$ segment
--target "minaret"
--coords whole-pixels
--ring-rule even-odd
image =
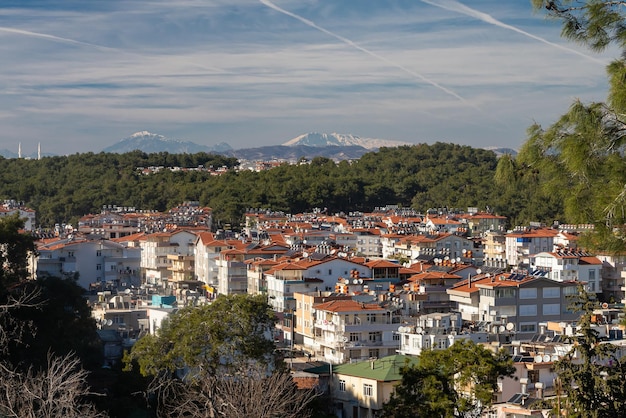
[[[41,158],[41,145],[39,141],[38,146],[38,160],[42,159]]]
[[[20,158],[22,158],[21,151],[21,141],[18,145],[18,158],[22,159]]]

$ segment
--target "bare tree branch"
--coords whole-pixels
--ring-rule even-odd
[[[107,415],[99,412],[91,405],[84,402],[84,398],[90,394],[86,382],[87,372],[80,368],[80,361],[71,355],[56,357],[49,353],[48,358],[48,369],[38,372],[30,368],[26,373],[22,373],[4,364],[0,364],[0,416],[20,418],[91,418],[106,417]]]

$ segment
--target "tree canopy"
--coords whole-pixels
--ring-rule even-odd
[[[165,372],[173,374],[181,370],[206,370],[211,373],[221,370],[228,370],[250,362],[260,363],[273,367],[275,358],[275,346],[270,334],[275,322],[274,314],[263,295],[254,296],[244,295],[221,295],[211,304],[198,307],[186,307],[170,315],[164,322],[156,335],[148,335],[137,341],[125,362],[131,366],[133,361],[138,362],[142,374],[155,376]]]
[[[138,340],[124,360],[129,368],[139,364],[141,373],[154,377],[149,390],[156,395],[155,408],[159,416],[232,417],[250,416],[271,418],[276,416],[297,418],[310,416],[310,404],[317,394],[314,390],[298,390],[277,351],[271,334],[275,321],[275,316],[264,296],[234,295],[221,295],[209,305],[185,308],[171,315],[164,322],[156,335],[148,335]]]
[[[502,184],[506,182],[514,183],[526,190],[534,183],[535,201],[542,200],[555,203],[564,221],[572,223],[593,223],[597,226],[595,235],[586,238],[585,244],[591,249],[616,252],[626,250],[626,234],[623,229],[626,218],[626,101],[626,61],[624,56],[615,59],[606,69],[609,83],[609,93],[605,102],[584,103],[579,100],[574,101],[567,112],[546,129],[536,123],[528,129],[528,137],[514,161],[501,159],[496,170],[496,180]],[[626,1],[594,0],[583,1],[561,0],[531,0],[535,10],[561,22],[563,36],[597,51],[603,50],[613,44],[621,48],[626,47]]]
[[[402,380],[383,409],[382,417],[389,418],[432,417],[478,417],[491,404],[493,392],[497,389],[497,378],[511,375],[514,370],[511,358],[505,351],[493,352],[468,340],[462,340],[443,350],[426,350],[421,352],[418,365],[404,367],[401,372]]]
[[[308,164],[287,164],[262,172],[232,170],[219,176],[201,171],[172,171],[165,169],[146,176],[136,169],[150,165],[192,167],[196,164],[236,166],[235,161],[218,156],[196,155],[145,154],[138,152],[123,154],[90,153],[55,157],[45,157],[40,160],[0,159],[0,198],[19,200],[36,210],[38,223],[44,227],[53,227],[55,223],[76,223],[79,217],[100,211],[103,205],[115,205],[163,211],[187,201],[194,200],[213,209],[216,224],[238,225],[246,208],[264,208],[296,214],[316,207],[327,208],[330,212],[369,211],[376,207],[391,204],[414,208],[423,212],[432,207],[463,208],[488,205],[506,215],[516,206],[500,199],[501,190],[492,183],[498,157],[492,151],[447,143],[436,143],[380,149],[366,154],[357,160],[336,162],[324,157],[313,158]],[[520,205],[528,205],[520,199]]]

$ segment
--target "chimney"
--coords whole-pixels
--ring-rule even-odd
[[[538,399],[543,399],[544,395],[543,390],[544,386],[542,382],[538,382],[534,384],[536,385],[535,386],[537,393],[536,395]]]

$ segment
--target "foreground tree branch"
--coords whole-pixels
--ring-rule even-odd
[[[58,358],[49,353],[48,360],[48,369],[38,372],[30,369],[24,374],[4,364],[0,364],[0,416],[20,418],[87,418],[106,417],[106,414],[98,412],[90,405],[84,402],[84,398],[90,394],[86,382],[87,372],[79,368],[80,363],[78,359],[70,355]]]

